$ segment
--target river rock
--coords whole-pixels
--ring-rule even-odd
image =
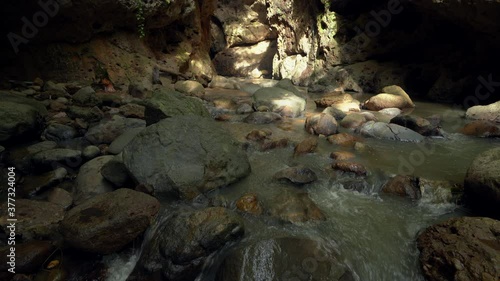
[[[204,193],[235,182],[249,174],[251,169],[245,152],[240,147],[218,123],[207,118],[196,116],[178,116],[166,119],[154,125],[148,127],[137,135],[123,150],[123,161],[129,172],[136,182],[151,185],[157,193],[168,193],[186,198],[193,198],[200,193]]]
[[[82,163],[81,151],[77,150],[61,148],[54,148],[56,149],[45,150],[37,153],[32,156],[31,159],[32,162],[35,167],[41,170],[50,170],[56,167],[62,166],[74,169],[78,168]]]
[[[174,87],[176,91],[186,94],[190,96],[201,97],[205,94],[205,90],[202,84],[196,81],[189,80],[187,81],[179,81],[175,83]]]
[[[168,215],[157,225],[150,241],[145,247],[137,265],[129,280],[143,280],[140,276],[152,276],[157,273],[167,280],[177,281],[186,280],[194,280],[201,271],[208,257],[228,243],[238,240],[244,233],[244,226],[240,217],[230,210],[220,207],[214,207],[199,210],[185,209],[179,210]]]
[[[263,209],[260,203],[256,194],[251,193],[247,193],[241,197],[236,201],[236,208],[241,211],[247,213],[254,215],[260,215],[263,213]]]
[[[322,112],[333,116],[337,121],[341,121],[346,115],[346,113],[345,113],[339,109],[332,107],[326,107]]]
[[[146,101],[145,119],[148,126],[158,122],[163,119],[183,115],[192,115],[210,118],[210,114],[201,101],[197,98],[186,96],[178,92],[165,88],[159,88],[154,91],[151,98]]]
[[[334,92],[321,97],[322,98],[316,99],[314,101],[317,107],[321,108],[330,107],[333,105],[338,104],[342,104],[351,102],[355,99],[349,94],[341,92]]]
[[[16,235],[22,236],[24,242],[37,239],[49,239],[53,241],[58,239],[58,234],[59,222],[64,218],[65,212],[62,206],[53,203],[33,200],[21,199],[17,199],[15,203],[16,213]],[[7,222],[8,216],[7,207],[7,203],[3,203],[0,207],[2,216],[0,218],[0,224],[3,229],[4,233],[10,233],[9,229],[6,229],[10,222]]]
[[[63,189],[59,188],[55,187],[57,188],[52,189],[49,194],[46,201],[57,204],[61,206],[66,210],[73,204],[73,198],[70,192],[67,191]]]
[[[363,124],[368,121],[365,116],[364,114],[354,112],[347,115],[341,120],[340,125],[345,128],[357,128],[361,126]]]
[[[289,141],[287,138],[281,138],[281,139],[265,141],[260,145],[260,151],[265,151],[273,149],[281,148],[285,148],[288,147]]]
[[[314,153],[318,145],[318,142],[317,137],[310,137],[308,138],[307,138],[298,144],[296,146],[294,150],[294,156],[297,156],[309,153]]]
[[[459,132],[465,135],[479,137],[500,137],[500,126],[493,122],[485,120],[475,120],[465,125]]]
[[[69,106],[68,109],[67,113],[68,117],[72,118],[73,119],[78,119],[76,118],[83,120],[84,122],[91,123],[100,121],[104,116],[104,113],[97,106],[90,108],[86,107],[74,106]]]
[[[272,132],[273,131],[264,129],[265,130],[252,130],[248,135],[247,133],[246,139],[252,141],[262,141],[266,139],[272,135]]]
[[[469,203],[476,209],[490,215],[500,217],[500,149],[500,148],[496,148],[484,152],[480,154],[475,158],[467,171],[464,183],[464,191]]]
[[[102,156],[93,159],[81,166],[75,181],[76,185],[73,191],[73,196],[75,205],[78,205],[90,198],[103,193],[110,192],[114,190],[113,185],[109,182],[101,175],[101,171],[104,165],[108,162],[114,159],[114,156]]]
[[[25,177],[23,182],[19,185],[22,187],[22,194],[29,196],[33,196],[59,183],[65,178],[67,174],[67,170],[61,167],[49,172],[43,174],[37,175],[30,175]]]
[[[368,173],[366,169],[362,164],[354,162],[340,161],[338,161],[334,163],[333,162],[332,167],[335,170],[343,171],[341,172],[353,173],[359,176],[364,176]]]
[[[358,139],[357,137],[348,133],[340,133],[328,137],[327,139],[330,143],[335,145],[352,147]]]
[[[90,143],[95,144],[109,144],[113,142],[116,138],[122,134],[127,130],[135,128],[143,128],[146,126],[146,122],[144,120],[133,118],[126,118],[116,115],[109,120],[104,120],[95,126],[91,127],[85,135],[85,137]]]
[[[488,218],[474,217],[463,217],[459,218],[453,218],[438,224],[429,227],[419,234],[417,241],[417,245],[420,252],[420,262],[424,276],[429,280],[454,280],[473,281],[480,280],[484,281],[491,280],[497,280],[500,276],[500,240],[498,236],[500,232],[500,221]]]
[[[42,136],[45,140],[58,142],[61,141],[75,138],[77,134],[76,130],[73,127],[57,123],[51,123],[45,130],[42,134]]]
[[[236,109],[236,113],[239,114],[248,114],[254,112],[254,111],[251,105],[247,103],[243,103]]]
[[[30,241],[25,243],[16,243],[15,247],[16,251],[15,252],[16,256],[15,265],[15,271],[17,274],[22,273],[30,274],[36,272],[40,268],[53,252],[55,250],[55,246],[49,241]],[[7,246],[0,248],[0,272],[6,272],[9,268],[7,257],[10,253],[11,246]]]
[[[125,131],[111,143],[108,149],[108,153],[113,154],[117,154],[121,153],[126,145],[145,128],[141,127],[138,127],[140,128],[135,128],[129,129]]]
[[[5,153],[6,162],[10,163],[18,169],[28,174],[32,167],[31,159],[33,155],[39,152],[56,148],[58,143],[51,141],[44,141],[36,144],[14,148],[10,150]]]
[[[278,87],[284,89],[293,93],[297,96],[304,98],[306,98],[306,97],[293,83],[291,79],[285,78],[280,80],[279,80],[275,87]]]
[[[318,241],[303,238],[287,237],[278,238],[255,241],[243,244],[231,250],[229,254],[225,258],[218,270],[216,276],[216,280],[223,281],[243,281],[266,280],[312,280],[351,281],[355,280],[353,274],[346,265],[342,263],[333,250],[330,249]]]
[[[2,100],[0,103],[0,126],[0,142],[22,140],[24,141],[38,137],[43,127],[44,119],[44,113],[36,108],[28,104],[13,102]]]
[[[483,120],[499,123],[500,123],[500,101],[487,105],[482,106],[480,105],[471,107],[467,110],[466,114],[466,118],[470,119]]]
[[[117,187],[134,187],[133,179],[131,179],[127,169],[123,162],[123,159],[121,153],[109,161],[104,164],[100,171],[101,175],[108,181]],[[126,186],[127,184],[133,186]]]
[[[342,161],[349,160],[355,158],[355,156],[353,153],[345,151],[339,151],[335,152],[332,152],[329,157],[335,160]]]
[[[408,197],[412,199],[421,199],[421,193],[417,178],[412,176],[397,175],[389,180],[387,183],[385,183],[381,190],[383,193],[396,195],[404,197]]]
[[[102,101],[97,96],[95,91],[92,87],[88,86],[82,88],[75,93],[72,97],[73,101],[78,105],[91,107],[99,105]]]
[[[291,92],[281,88],[275,87],[269,87],[267,88],[262,88],[256,91],[253,96],[253,107],[258,108],[262,106],[268,107],[271,111],[279,114],[284,117],[292,117],[292,118],[300,116],[305,109],[306,105],[306,100],[298,96]]]
[[[316,135],[322,135],[329,136],[337,133],[338,131],[337,129],[338,125],[336,119],[331,115],[324,113],[319,114],[307,117],[305,123],[305,129],[308,133]]]
[[[274,175],[274,178],[280,180],[285,179],[292,183],[297,184],[305,184],[313,182],[318,179],[316,173],[312,170],[302,165],[298,165],[300,166],[291,167],[281,170]]]
[[[145,117],[145,106],[144,106],[137,104],[131,103],[127,103],[127,104],[120,106],[119,110],[122,115],[128,118],[135,118],[144,119]]]
[[[88,146],[83,149],[82,154],[82,155],[85,160],[87,160],[87,161],[95,158],[101,154],[99,147],[91,145]],[[109,150],[108,151],[109,153]]]
[[[422,178],[418,179],[419,184],[419,188],[421,192],[422,196],[422,200],[425,200],[425,202],[434,204],[453,203],[459,203],[462,199],[463,191],[463,183],[459,184],[445,180],[433,180]]]
[[[280,114],[272,112],[253,112],[244,119],[243,121],[247,123],[254,124],[267,124],[275,122],[282,120],[282,118]]]
[[[394,140],[406,142],[422,142],[425,138],[421,135],[414,131],[396,124],[390,124],[379,122],[369,121],[361,126],[358,130],[363,136],[376,138],[381,139]]]
[[[70,246],[87,252],[103,254],[109,254],[119,250],[132,241],[139,235],[147,229],[154,217],[158,213],[160,206],[158,200],[153,197],[146,194],[128,189],[120,189],[113,192],[98,195],[71,209],[67,214],[61,224],[61,231],[65,240]]]
[[[401,114],[401,109],[397,108],[385,108],[378,111],[378,112],[386,115],[392,118],[393,118]]]
[[[401,115],[391,118],[390,123],[399,125],[405,127],[418,133],[425,136],[434,136],[441,135],[441,133],[437,126],[433,126],[430,121],[421,117],[413,115]]]
[[[415,105],[409,96],[401,87],[394,85],[382,88],[383,93],[376,95],[365,101],[363,107],[369,110],[378,111],[387,108],[397,108],[402,109],[407,108],[411,108],[415,107]]]
[[[287,222],[296,223],[311,221],[325,220],[326,218],[322,210],[312,201],[306,192],[297,193],[285,191],[281,193],[274,198],[273,204],[270,210],[271,216]]]

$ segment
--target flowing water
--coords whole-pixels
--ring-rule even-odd
[[[454,202],[444,202],[430,193],[424,193],[423,198],[417,201],[389,196],[379,195],[380,188],[389,175],[412,172],[414,175],[430,179],[445,180],[462,183],[468,167],[475,156],[483,151],[500,145],[497,140],[472,138],[455,133],[466,123],[462,118],[464,111],[446,105],[418,102],[413,114],[425,117],[436,113],[444,117],[442,127],[448,134],[443,138],[428,139],[424,144],[406,143],[386,140],[366,139],[362,141],[371,148],[363,153],[352,150],[356,155],[356,161],[364,164],[370,172],[360,192],[345,189],[344,184],[353,178],[348,175],[338,175],[331,171],[329,154],[333,151],[343,150],[320,138],[316,153],[293,158],[293,147],[262,152],[249,147],[248,153],[252,168],[251,175],[237,183],[208,195],[226,202],[234,209],[234,201],[247,192],[256,193],[264,207],[273,205],[275,196],[286,190],[307,191],[310,197],[324,212],[327,219],[321,222],[310,222],[294,225],[245,215],[245,240],[261,239],[286,235],[305,237],[323,241],[335,249],[360,280],[378,281],[395,280],[415,281],[424,280],[418,265],[418,252],[415,241],[418,232],[431,225],[451,217],[467,215],[468,211]],[[288,122],[286,131],[280,124],[262,125],[253,125],[237,122],[221,122],[237,140],[244,142],[246,135],[253,129],[265,128],[273,130],[273,138],[287,137],[293,142],[298,142],[309,136],[303,128],[305,118],[299,118]],[[273,176],[278,170],[297,164],[304,164],[316,172],[319,181],[300,187],[273,180]],[[124,257],[107,258],[113,274],[108,281],[124,280],[138,256],[137,252]],[[198,278],[204,281],[213,281],[213,272],[209,269]],[[315,112],[314,106],[309,101],[308,112]]]

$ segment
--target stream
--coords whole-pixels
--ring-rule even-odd
[[[263,152],[250,146],[247,150],[253,173],[242,180],[230,186],[208,194],[209,198],[225,202],[229,208],[235,209],[234,202],[245,193],[256,193],[264,208],[273,205],[276,196],[284,191],[291,192],[306,191],[326,216],[326,221],[290,224],[244,214],[245,226],[244,242],[284,236],[305,237],[324,242],[338,253],[342,260],[354,273],[358,280],[393,280],[420,281],[424,280],[418,264],[419,253],[414,239],[422,229],[451,217],[465,216],[471,212],[455,202],[450,202],[441,198],[439,193],[424,193],[419,201],[379,194],[380,189],[389,176],[406,173],[432,180],[444,180],[462,184],[466,172],[473,158],[485,150],[500,146],[499,141],[464,136],[456,132],[465,124],[464,110],[448,105],[417,101],[412,114],[423,117],[438,114],[442,116],[442,128],[447,133],[444,138],[427,138],[424,144],[419,144],[366,138],[362,141],[371,149],[361,152],[332,145],[321,136],[316,153],[293,157],[293,145]],[[237,141],[245,142],[245,136],[254,129],[271,129],[273,139],[287,138],[293,143],[297,143],[310,136],[304,129],[305,116],[285,121],[288,129],[283,129],[283,124],[254,125],[240,122],[220,122]],[[363,182],[363,187],[357,191],[349,190],[344,186],[356,179],[352,176],[333,172],[330,166],[333,161],[329,156],[332,151],[352,151],[356,156],[355,161],[364,164],[370,172]],[[108,281],[123,281],[131,273],[140,253],[140,248],[134,251],[104,258],[109,267]],[[300,187],[274,180],[273,175],[280,170],[298,164],[306,165],[318,175],[318,181]],[[196,280],[203,281],[214,281],[214,266],[207,268]],[[319,112],[312,100],[308,100],[307,114]],[[212,264],[217,265],[223,257],[225,250],[211,258]],[[355,97],[363,102],[366,95]],[[340,132],[350,132],[342,127]]]

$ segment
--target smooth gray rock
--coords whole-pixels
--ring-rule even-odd
[[[92,87],[88,86],[77,91],[72,97],[75,103],[84,106],[94,106],[99,105],[102,101],[96,96],[96,92],[95,91]]]
[[[122,134],[127,130],[134,128],[143,128],[146,126],[146,122],[144,120],[132,118],[126,118],[116,115],[109,120],[104,120],[95,126],[91,127],[85,135],[85,137],[90,143],[95,144],[107,144],[111,143]]]
[[[262,88],[256,91],[253,96],[253,107],[258,108],[262,106],[268,107],[271,111],[279,114],[285,117],[292,117],[292,118],[300,116],[305,109],[306,105],[306,101],[305,99],[294,94],[294,93],[281,88],[275,87],[271,87],[267,88]]]
[[[102,157],[95,158],[81,166],[75,181],[76,184],[73,191],[73,196],[75,205],[79,205],[86,200],[94,196],[104,193],[113,191],[114,189],[113,185],[105,179],[101,174],[101,170],[106,163],[112,160],[115,156],[100,156]]]
[[[45,130],[42,135],[46,140],[58,142],[61,141],[75,138],[77,133],[75,129],[73,127],[57,123],[53,123],[48,126]]]
[[[92,146],[92,145],[84,148],[83,152],[82,150],[82,155],[85,160],[88,160],[93,159],[100,155],[101,153],[100,149],[96,146]]]
[[[117,187],[122,187],[135,188],[134,183],[130,176],[126,167],[123,162],[123,154],[117,155],[111,160],[104,164],[101,170],[101,174],[106,180],[110,182]],[[130,186],[125,186],[128,184]]]
[[[192,198],[201,192],[207,192],[235,182],[250,173],[250,165],[246,154],[240,147],[218,123],[210,119],[198,116],[179,116],[166,119],[148,127],[137,135],[123,150],[123,161],[130,174],[138,183],[151,185],[157,193],[169,193],[187,198]]]
[[[117,154],[121,153],[126,145],[136,136],[142,131],[145,129],[141,127],[137,128],[135,128],[127,130],[124,132],[111,143],[108,149],[108,153],[113,154]]]
[[[31,160],[34,166],[39,169],[46,170],[50,170],[56,167],[61,166],[65,166],[74,169],[79,167],[82,163],[81,155],[81,151],[77,150],[68,149],[60,148],[46,150],[37,153],[32,156]]]
[[[338,125],[336,119],[331,115],[325,113],[321,113],[308,117],[305,122],[305,129],[309,134],[329,136],[338,133]]]
[[[33,139],[40,136],[39,134],[43,128],[43,114],[33,106],[27,104],[5,101],[1,100],[0,103],[0,142],[20,140],[25,141],[29,138]]]
[[[414,131],[404,127],[394,124],[390,124],[379,122],[370,121],[360,126],[359,131],[363,136],[376,138],[381,139],[394,140],[406,142],[420,142],[424,140],[424,136],[421,135]]]

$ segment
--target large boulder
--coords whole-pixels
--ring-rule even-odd
[[[424,137],[416,132],[407,128],[394,124],[390,124],[379,122],[369,121],[361,126],[358,131],[364,136],[368,137],[372,137],[380,139],[394,140],[406,142],[420,142],[424,140]]]
[[[500,123],[500,101],[488,105],[482,106],[480,105],[471,107],[467,110],[466,114],[466,118],[470,119],[483,120],[491,121],[493,122]]]
[[[159,88],[154,91],[151,98],[147,100],[145,104],[146,108],[145,113],[145,118],[147,125],[150,125],[158,122],[163,119],[176,116],[187,115],[193,115],[206,117],[210,117],[210,114],[201,101],[197,98],[186,96],[178,92],[165,88]]]
[[[166,119],[158,123],[148,127],[137,135],[123,150],[123,161],[131,176],[139,183],[151,185],[156,193],[168,193],[187,198],[191,198],[202,192],[207,192],[235,182],[250,173],[250,165],[246,154],[218,123],[209,119],[197,116],[179,116]]]
[[[244,244],[232,250],[224,259],[216,274],[216,280],[223,281],[243,281],[266,280],[319,280],[342,281],[351,281],[355,280],[353,274],[346,265],[342,263],[332,250],[326,247],[320,242],[308,239],[291,237],[283,237],[279,238],[269,239]]]
[[[407,108],[411,108],[415,107],[415,105],[409,96],[401,87],[393,85],[382,88],[382,93],[372,97],[365,102],[363,107],[370,110],[377,111],[387,108],[397,108],[402,109]]]
[[[160,273],[167,280],[177,281],[186,280],[194,280],[201,271],[209,256],[220,249],[228,243],[239,239],[244,233],[244,227],[241,218],[233,212],[227,209],[219,207],[214,207],[200,210],[182,209],[169,214],[165,214],[165,218],[156,225],[148,244],[144,248],[139,262],[128,280],[144,280],[142,276],[150,276]]]
[[[424,276],[429,280],[491,281],[496,280],[500,277],[500,240],[498,236],[500,232],[500,221],[494,220],[489,218],[471,217],[464,217],[460,218],[454,218],[428,228],[423,231],[417,238],[417,245],[420,252],[420,262]]]
[[[72,247],[89,252],[103,254],[108,254],[119,250],[132,241],[139,235],[146,230],[159,210],[160,204],[157,199],[146,194],[128,189],[120,189],[114,192],[102,194],[88,200],[68,212],[61,224],[61,231],[66,242]]]
[[[268,108],[273,112],[279,113],[281,115],[285,117],[296,117],[300,116],[305,109],[306,105],[306,100],[298,96],[291,92],[281,88],[275,87],[268,87],[266,88],[262,88],[256,91],[253,96],[253,104],[254,108],[258,108],[262,106],[266,106]]]
[[[20,140],[26,140],[26,138],[36,138],[43,128],[44,118],[46,111],[41,102],[38,107],[29,102],[24,102],[26,98],[19,97],[19,98],[12,94],[2,92],[1,95],[2,99],[0,102],[0,127],[0,142]]]
[[[500,148],[496,148],[484,152],[477,156],[473,161],[466,174],[464,185],[464,192],[472,206],[480,211],[483,211],[490,215],[500,217]]]

